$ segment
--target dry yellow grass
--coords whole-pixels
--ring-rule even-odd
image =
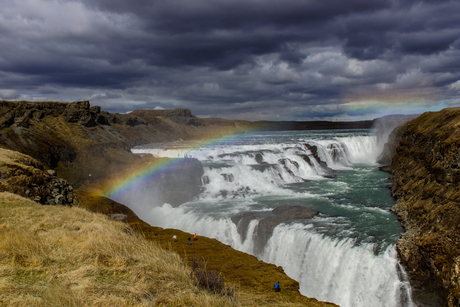
[[[20,153],[16,151],[0,148],[0,171],[7,171],[9,167],[14,166],[21,169],[26,169],[31,172],[39,166],[39,162],[38,162],[29,156]]]
[[[148,241],[135,234],[126,224],[110,220],[103,215],[89,212],[83,209],[58,206],[42,206],[22,197],[5,192],[0,194],[0,306],[7,306],[233,306],[238,305],[237,299],[219,296],[198,288],[190,277],[191,269],[185,265],[178,255],[157,246],[154,242]]]

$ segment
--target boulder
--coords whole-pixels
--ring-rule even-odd
[[[253,219],[259,219],[259,221],[256,232],[257,238],[254,242],[254,250],[255,254],[260,254],[263,250],[269,238],[272,236],[273,230],[278,224],[296,221],[304,221],[312,218],[319,213],[319,212],[310,208],[301,206],[295,206],[283,205],[273,209],[270,215],[265,217],[260,217],[256,212],[248,212],[232,217],[232,221],[237,225],[238,231],[243,237],[244,240],[246,236],[249,224]]]

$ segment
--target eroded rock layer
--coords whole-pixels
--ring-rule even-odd
[[[401,261],[406,268],[414,288],[414,296],[421,306],[459,306],[460,275],[460,108],[452,108],[436,112],[428,112],[409,122],[393,134],[401,139],[392,160],[390,170],[393,174],[392,195],[398,200],[392,210],[396,212],[406,232],[401,235],[397,247]]]

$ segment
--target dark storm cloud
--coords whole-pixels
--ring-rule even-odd
[[[367,1],[363,0],[343,1],[339,0],[319,1],[303,1],[291,0],[279,1],[269,0],[265,1],[255,0],[235,0],[231,1],[215,0],[192,1],[188,0],[154,0],[122,1],[100,0],[84,0],[89,7],[111,12],[122,13],[128,12],[141,17],[157,29],[169,31],[189,31],[193,29],[206,30],[220,28],[239,28],[243,25],[252,27],[259,25],[276,24],[284,26],[301,25],[321,20],[327,20],[343,14],[366,12],[389,7],[391,1]]]
[[[352,118],[358,113],[357,119],[374,116],[381,110],[394,111],[391,105],[414,104],[415,109],[442,103],[446,106],[459,104],[460,22],[459,18],[460,6],[459,1],[337,0],[322,1],[276,0],[201,0],[77,0],[69,1],[27,0],[21,2],[6,0],[0,13],[0,99],[51,99],[68,101],[86,98],[108,110],[122,112],[140,108],[156,108],[189,107],[196,115],[252,119],[280,119]]]
[[[377,11],[370,14],[357,16],[351,15],[343,21],[347,28],[341,35],[346,41],[344,48],[346,53],[359,59],[370,59],[387,56],[401,56],[415,54],[423,54],[427,55],[448,50],[460,38],[459,25],[460,19],[452,12],[458,12],[460,8],[460,3],[456,1],[422,2],[411,1],[412,5],[402,2],[392,8]]]
[[[401,47],[404,53],[409,53],[430,54],[434,53],[441,52],[448,49],[455,43],[459,40],[460,34],[460,30],[456,30],[452,31],[433,31],[418,33],[407,34],[401,35]]]
[[[86,1],[89,7],[113,13],[130,13],[137,17],[146,33],[152,33],[151,41],[139,45],[152,53],[149,63],[157,65],[186,65],[209,66],[219,69],[230,69],[247,62],[252,62],[250,57],[273,52],[281,52],[285,44],[294,42],[316,42],[336,37],[334,19],[351,13],[356,14],[370,12],[390,6],[387,1],[299,1],[295,0],[281,1],[258,1],[253,0],[237,1],[218,1],[214,0],[200,1],[179,0],[169,1],[133,1],[96,1]]]

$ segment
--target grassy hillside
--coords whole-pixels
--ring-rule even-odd
[[[139,236],[123,223],[110,220],[104,215],[91,213],[84,209],[59,206],[43,206],[16,195],[4,192],[0,196],[0,305],[5,306],[229,306],[238,305],[236,297],[227,297],[211,293],[198,287],[191,277],[191,268],[186,265],[177,254],[162,248],[152,241],[148,241]]]

